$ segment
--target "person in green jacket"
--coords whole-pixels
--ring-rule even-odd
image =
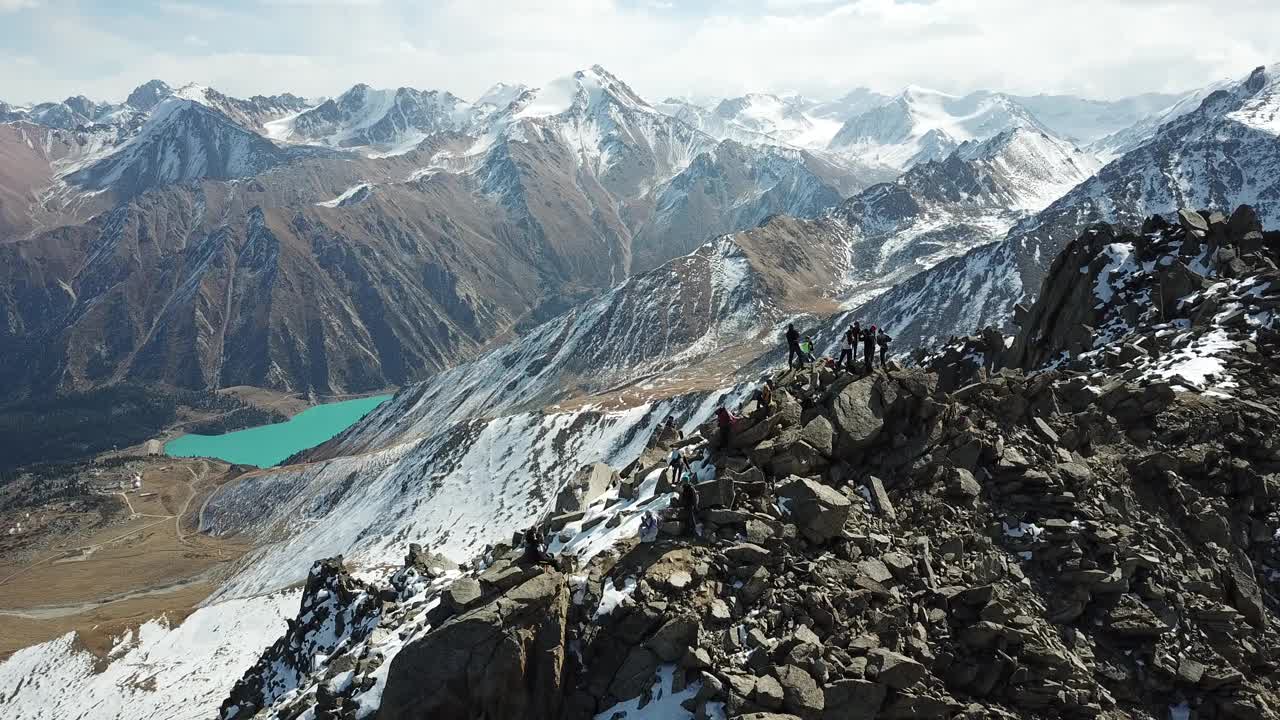
[[[813,343],[810,336],[805,336],[800,345],[800,364],[801,368],[814,362],[813,347]]]

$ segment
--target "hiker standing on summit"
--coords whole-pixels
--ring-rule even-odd
[[[800,347],[800,336],[793,324],[788,324],[785,336],[788,347],[788,367],[794,367],[794,359],[802,357],[802,353]]]
[[[873,371],[873,366],[875,353],[877,330],[876,325],[871,325],[867,330],[863,331],[861,338],[864,348],[864,360],[865,374],[870,375]]]
[[[845,369],[850,372],[853,372],[854,366],[854,357],[860,331],[859,323],[854,322],[843,335],[843,342],[840,349],[840,353],[837,365]]]
[[[697,536],[699,524],[698,517],[698,507],[700,503],[699,493],[691,481],[686,480],[682,485],[680,496],[681,510],[688,534]]]
[[[876,339],[879,346],[879,355],[881,368],[887,368],[887,352],[888,346],[892,339],[881,327],[877,334]]]

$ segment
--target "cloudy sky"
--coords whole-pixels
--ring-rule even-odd
[[[731,95],[749,91],[795,90],[818,97],[833,96],[860,85],[889,93],[911,83],[957,93],[985,87],[1022,93],[1067,92],[1103,98],[1143,92],[1190,89],[1224,77],[1243,77],[1253,66],[1280,61],[1275,0],[1079,0],[1043,2],[1025,0],[493,0],[0,0],[0,100],[27,102],[85,94],[97,99],[122,100],[131,88],[155,76],[175,85],[198,81],[235,95],[289,91],[310,96],[337,94],[354,83],[446,89],[473,98],[497,80],[536,84],[598,62],[652,99],[673,95]]]

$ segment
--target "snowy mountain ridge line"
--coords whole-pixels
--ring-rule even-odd
[[[1247,204],[1254,207],[1265,226],[1274,226],[1280,219],[1280,145],[1266,123],[1277,102],[1275,88],[1280,79],[1280,64],[1255,69],[1249,76],[1207,96],[1196,109],[1168,122],[1149,140],[1107,165],[1036,215],[1023,219],[1003,238],[911,278],[868,304],[861,312],[886,319],[911,344],[930,344],[943,340],[958,327],[1002,326],[1012,318],[1013,306],[1035,291],[1050,261],[1067,242],[1094,221],[1134,227],[1151,214],[1168,214],[1181,207],[1226,208]],[[1221,151],[1226,142],[1234,151],[1225,157]]]
[[[132,114],[147,113],[164,97],[187,98],[218,110],[246,127],[279,142],[314,142],[333,147],[363,148],[370,155],[403,154],[434,133],[448,130],[483,135],[486,120],[520,102],[522,118],[545,118],[566,112],[576,101],[588,106],[602,92],[630,111],[660,110],[719,140],[731,139],[753,145],[769,144],[804,148],[816,152],[834,150],[852,160],[865,161],[848,153],[848,137],[836,143],[838,130],[850,134],[849,123],[882,123],[868,119],[898,103],[911,105],[914,119],[900,121],[916,127],[889,145],[867,139],[859,147],[882,156],[879,161],[898,167],[929,157],[938,159],[963,140],[990,137],[1013,122],[1052,129],[1053,133],[1085,142],[1100,141],[1104,128],[1118,134],[1131,124],[1135,135],[1153,131],[1152,116],[1164,112],[1159,99],[1175,99],[1179,96],[1143,96],[1117,101],[1089,101],[1069,96],[1016,96],[982,90],[963,97],[910,86],[894,98],[858,88],[832,101],[817,101],[792,93],[750,93],[704,106],[675,98],[652,105],[597,65],[534,87],[497,83],[470,104],[445,91],[408,88],[378,89],[359,83],[332,100],[309,101],[290,94],[236,99],[196,83],[173,89],[158,80],[138,87],[124,105],[96,104],[82,97],[38,106],[50,122],[57,109],[60,127],[71,129],[89,122],[119,122]],[[0,118],[33,112],[9,108]],[[1015,121],[997,119],[1001,114],[1027,116]]]
[[[871,161],[904,170],[923,161],[943,159],[965,141],[987,139],[1013,127],[1027,127],[1052,134],[1032,113],[1009,96],[1000,93],[980,92],[961,97],[919,87],[909,87],[893,100],[848,120],[831,140],[827,148],[833,151],[861,156]]]

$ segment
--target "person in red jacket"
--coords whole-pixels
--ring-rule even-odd
[[[715,412],[720,435],[720,447],[727,447],[733,426],[737,419],[734,415],[723,406],[719,406]]]

